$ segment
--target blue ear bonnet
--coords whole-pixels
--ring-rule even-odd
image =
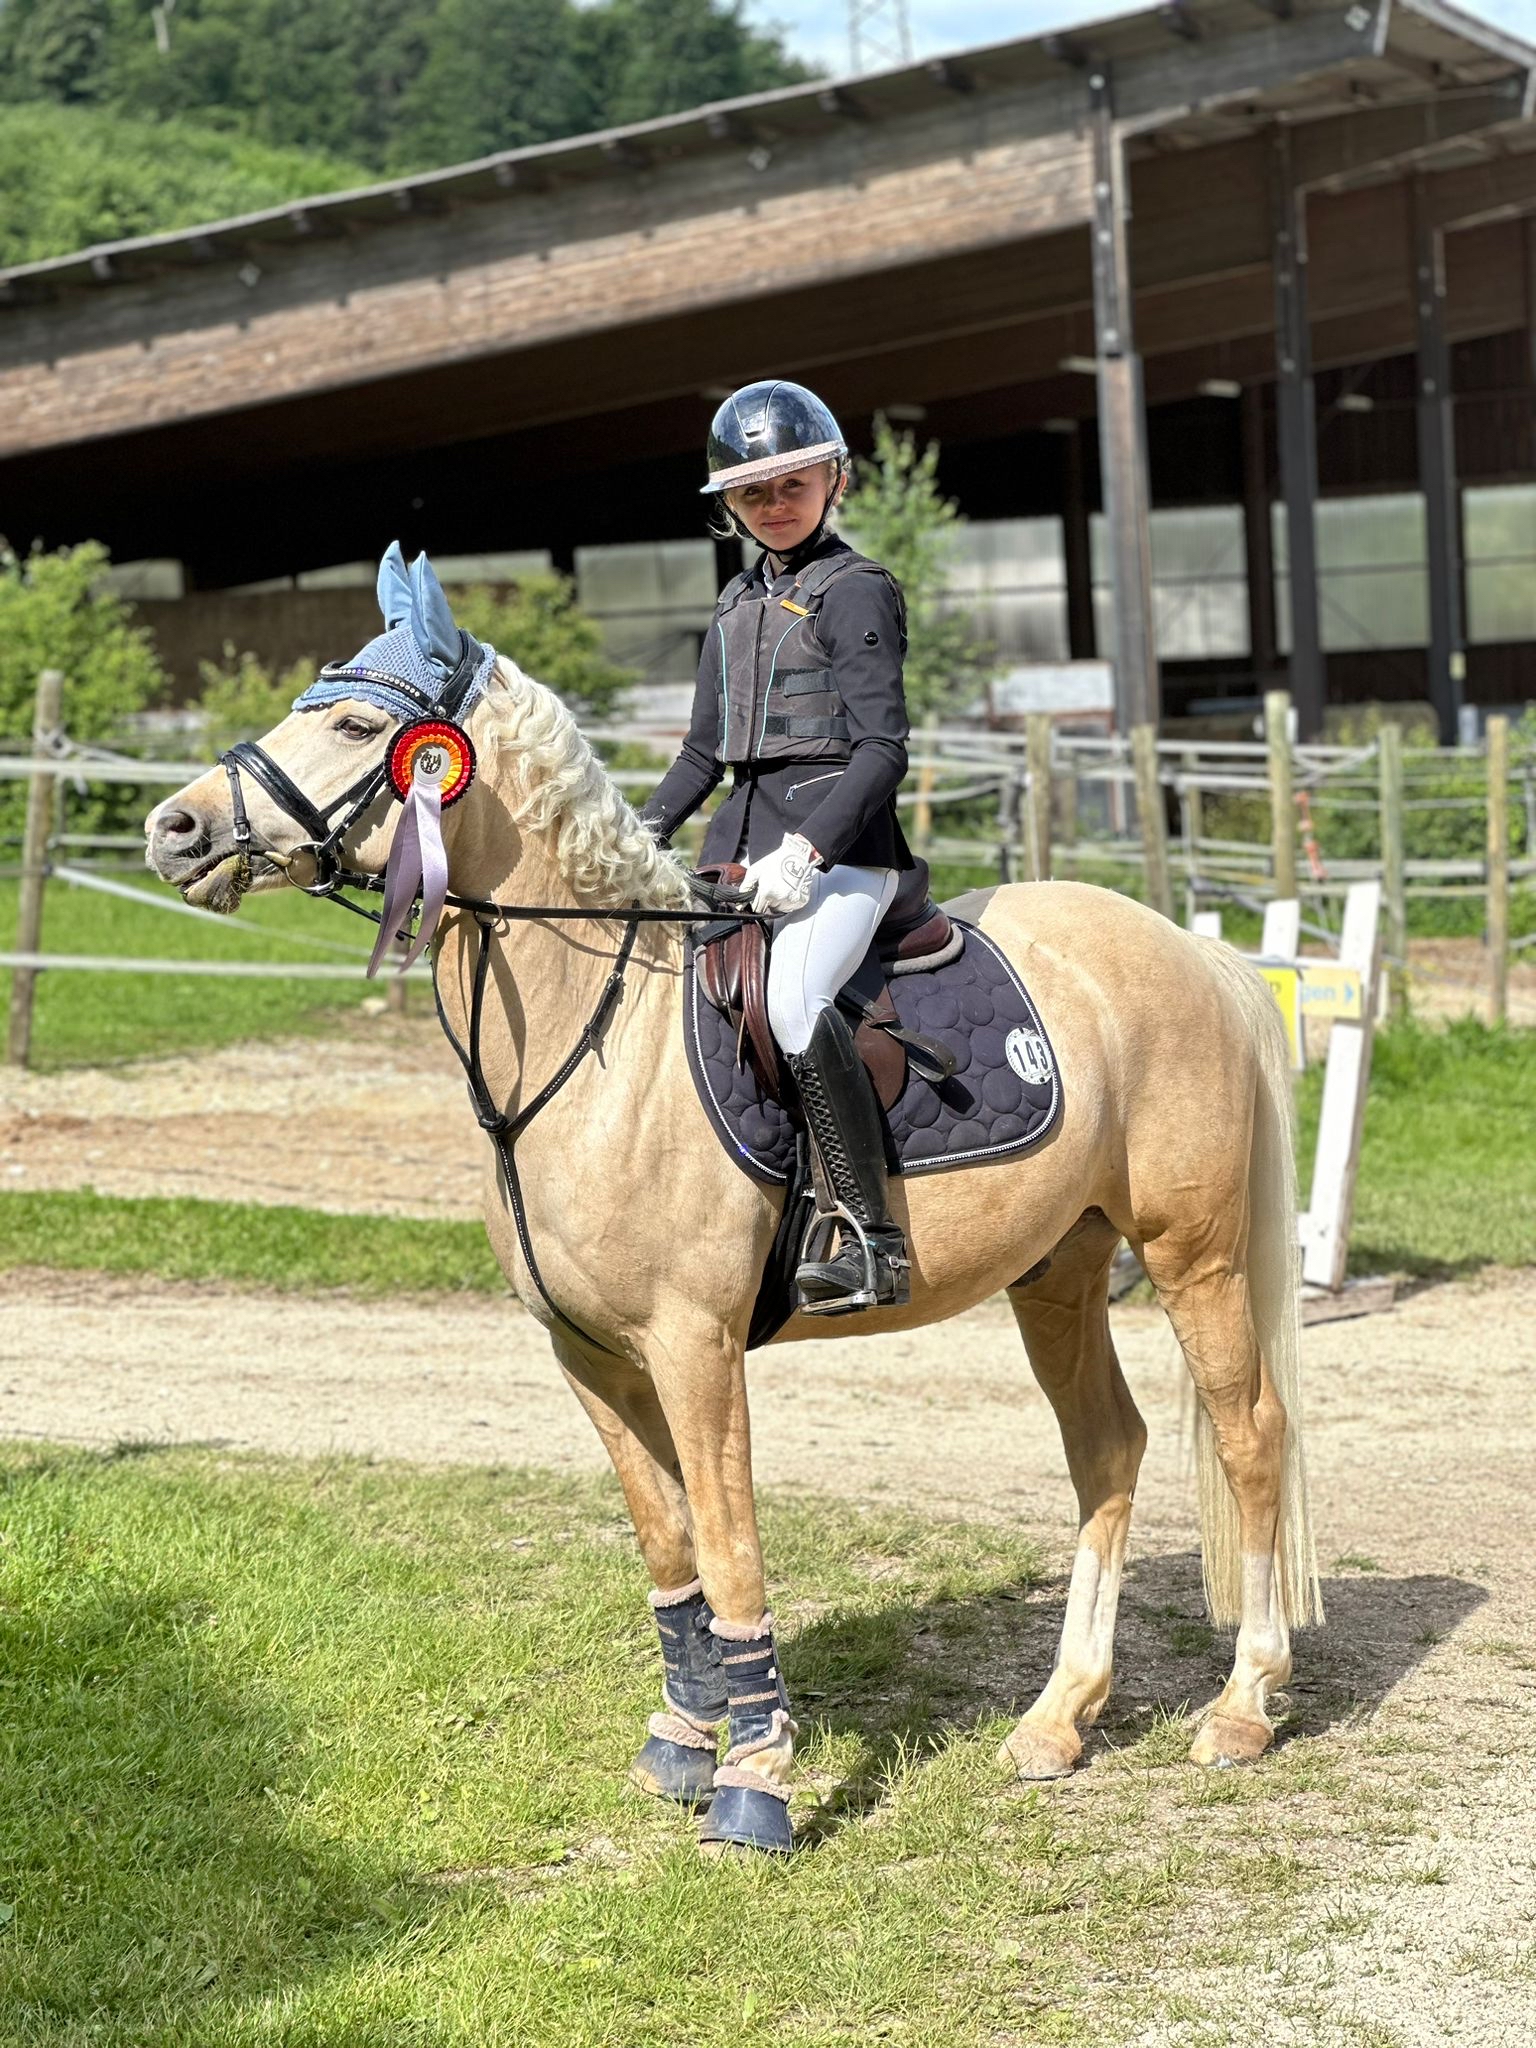
[[[386,626],[349,661],[330,663],[292,705],[297,712],[320,709],[345,699],[362,700],[404,721],[437,715],[462,721],[487,686],[497,655],[454,624],[448,602],[425,556],[420,556],[408,574],[397,543],[392,544],[381,565],[377,590]]]

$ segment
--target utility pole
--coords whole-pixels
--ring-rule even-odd
[[[908,0],[847,0],[851,73],[858,74],[911,62],[913,57]]]

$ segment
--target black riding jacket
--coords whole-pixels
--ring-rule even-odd
[[[827,536],[799,569],[768,581],[766,560],[727,585],[703,647],[689,730],[678,758],[640,814],[667,839],[732,769],[734,787],[709,823],[702,858],[707,862],[756,859],[776,848],[787,833],[803,833],[828,868],[841,863],[908,869],[914,864],[897,818],[894,796],[906,773],[908,722],[902,686],[904,611],[894,578],[835,536]]]

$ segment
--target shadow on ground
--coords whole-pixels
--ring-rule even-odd
[[[1043,1687],[1052,1667],[1067,1589],[1065,1575],[1033,1583],[1005,1584],[970,1599],[896,1605],[868,1615],[822,1614],[785,1645],[786,1675],[799,1720],[863,1739],[857,1761],[803,1829],[810,1845],[882,1802],[886,1771],[904,1755],[990,1719],[1020,1716]],[[1295,1675],[1276,1714],[1280,1743],[1369,1717],[1391,1691],[1488,1597],[1478,1585],[1444,1576],[1393,1577],[1373,1574],[1324,1581],[1328,1626],[1299,1633],[1295,1645]],[[1231,1668],[1234,1631],[1213,1629],[1205,1618],[1199,1554],[1187,1552],[1142,1560],[1127,1570],[1117,1633],[1115,1689],[1103,1718],[1086,1740],[1085,1767],[1108,1749],[1127,1748],[1167,1716],[1201,1708],[1217,1695]]]

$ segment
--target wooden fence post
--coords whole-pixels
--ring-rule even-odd
[[[1078,814],[1079,795],[1078,784],[1079,760],[1075,751],[1067,748],[1063,774],[1054,786],[1059,810],[1059,840],[1062,850],[1061,871],[1064,878],[1075,879],[1077,870]]]
[[[1396,964],[1389,964],[1387,978],[1390,1010],[1395,1014],[1404,1009],[1407,993],[1407,945],[1404,841],[1404,777],[1401,726],[1391,722],[1383,725],[1378,736],[1379,758],[1380,828],[1383,891],[1386,916],[1386,950]]]
[[[1182,755],[1180,807],[1183,840],[1186,859],[1187,915],[1190,930],[1195,928],[1193,922],[1199,907],[1198,877],[1200,873],[1200,854],[1198,842],[1203,835],[1203,790],[1191,779],[1198,771],[1198,755],[1193,749]]]
[[[930,713],[922,723],[920,743],[924,757],[918,771],[914,810],[913,851],[921,857],[927,858],[933,835],[932,796],[935,780],[935,760],[938,743],[938,721],[936,713]]]
[[[1486,934],[1488,965],[1490,1023],[1499,1024],[1506,1020],[1509,924],[1509,835],[1508,830],[1509,718],[1501,714],[1487,718],[1485,730],[1487,758],[1487,911]]]
[[[1029,713],[1026,722],[1026,762],[1028,774],[1028,854],[1032,880],[1049,881],[1052,871],[1051,833],[1052,823],[1052,721],[1049,713]]]
[[[1145,723],[1132,729],[1132,743],[1147,903],[1172,922],[1174,917],[1162,789],[1158,771],[1157,726]]]
[[[55,774],[40,770],[29,781],[25,820],[15,948],[18,953],[36,952],[40,944],[49,837],[52,823]],[[26,1067],[29,1058],[37,969],[19,967],[14,970],[9,1017],[7,1059],[11,1065]],[[39,675],[35,700],[33,732],[34,755],[41,757],[57,733],[61,722],[63,674],[50,668]]]
[[[1264,695],[1264,714],[1272,811],[1273,894],[1281,899],[1298,895],[1296,858],[1297,836],[1290,734],[1291,695],[1287,690],[1271,690]]]

